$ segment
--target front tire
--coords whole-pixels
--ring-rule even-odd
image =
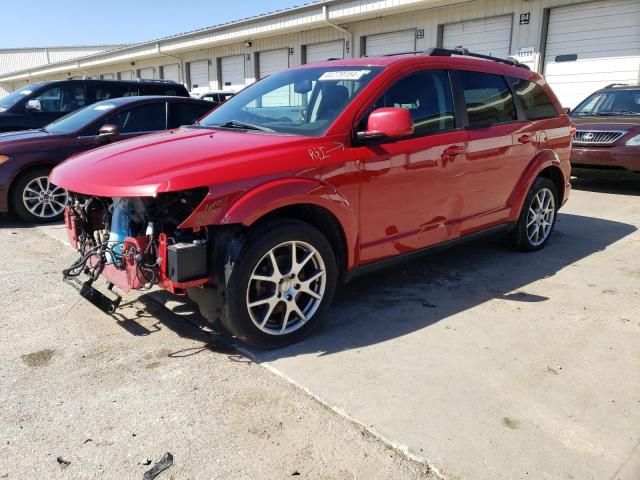
[[[250,231],[237,258],[224,263],[232,266],[227,282],[220,317],[223,326],[233,335],[249,345],[262,348],[281,347],[295,342],[307,336],[318,324],[331,303],[337,282],[337,265],[334,251],[325,236],[311,225],[296,220],[282,220],[267,224]]]
[[[535,251],[543,248],[548,241],[555,226],[559,205],[557,188],[551,180],[539,176],[534,182],[526,198],[516,226],[509,234],[510,243],[515,248],[522,251]]]
[[[24,173],[16,179],[11,191],[10,204],[11,209],[18,217],[26,222],[39,224],[53,222],[61,219],[68,200],[68,191],[49,182],[48,177],[51,169],[45,168],[38,168]]]

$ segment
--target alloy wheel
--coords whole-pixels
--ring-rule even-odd
[[[554,196],[550,189],[546,188],[541,188],[534,197],[529,208],[526,225],[529,242],[534,246],[538,246],[545,242],[551,231],[555,217],[555,201]]]
[[[327,274],[324,262],[319,252],[310,244],[300,241],[288,241],[271,248],[258,262],[249,279],[246,297],[247,310],[255,326],[265,333],[272,335],[286,335],[298,330],[310,320],[319,308],[325,293]]]
[[[22,200],[25,207],[31,214],[41,219],[49,219],[58,216],[63,212],[68,200],[68,191],[49,182],[48,177],[42,176],[35,178],[28,183],[24,189],[22,195]]]

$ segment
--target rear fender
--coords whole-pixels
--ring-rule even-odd
[[[518,220],[522,208],[527,195],[535,180],[542,171],[549,167],[555,167],[561,172],[565,182],[567,181],[567,177],[563,171],[561,161],[557,154],[552,150],[546,149],[541,151],[534,157],[526,168],[511,195],[508,204],[512,206],[509,219],[514,222]],[[562,199],[559,200],[562,204]]]

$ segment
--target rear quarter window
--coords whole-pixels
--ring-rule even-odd
[[[458,72],[466,106],[469,126],[474,127],[489,126],[494,124],[515,121],[517,117],[512,94],[504,78],[499,75],[468,71],[460,71]]]
[[[521,79],[513,78],[509,78],[512,86],[524,110],[527,119],[534,120],[555,117],[558,113],[553,103],[545,91],[543,87],[536,83]]]

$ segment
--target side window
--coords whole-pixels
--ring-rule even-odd
[[[203,116],[212,109],[215,105],[205,105],[185,103],[169,103],[170,115],[169,128],[176,128],[182,125],[190,125]]]
[[[123,96],[123,88],[118,85],[99,85],[95,87],[96,97],[96,101],[108,100],[109,99],[121,97]]]
[[[449,79],[447,72],[443,70],[427,70],[411,74],[397,82],[377,100],[373,108],[390,107],[398,107],[408,109],[411,113],[414,123],[414,136],[420,136],[435,132],[453,129],[455,125],[453,102]]]
[[[470,126],[489,126],[493,124],[507,122],[516,120],[516,113],[511,92],[503,76],[478,72],[464,71],[458,71],[464,95]]]
[[[41,102],[42,112],[57,113],[67,113],[72,112],[82,107],[86,106],[86,90],[84,84],[62,84],[44,91],[41,95],[35,98]]]
[[[158,131],[166,129],[166,104],[163,102],[136,106],[119,112],[105,119],[98,128],[103,125],[110,124],[118,126],[120,133],[132,133]]]
[[[525,111],[525,114],[528,119],[533,120],[554,117],[558,115],[554,105],[542,87],[538,84],[521,79],[514,78],[510,78],[513,88]]]

